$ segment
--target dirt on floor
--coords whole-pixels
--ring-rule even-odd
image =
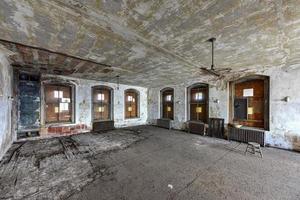
[[[158,200],[165,199],[170,200],[177,199],[188,200],[193,199],[197,200],[202,199],[252,199],[283,199],[296,200],[300,199],[300,153],[270,148],[263,148],[263,159],[260,155],[244,154],[247,145],[241,143],[200,136],[179,131],[163,129],[151,126],[141,126],[130,129],[121,129],[101,134],[92,133],[14,144],[1,163],[0,170],[0,199],[64,199],[73,200],[94,199],[113,200],[117,199],[124,200]]]
[[[0,169],[0,199],[63,199],[99,177],[114,173],[104,163],[98,162],[93,162],[95,156],[100,157],[105,154],[123,149],[141,140],[146,138],[139,135],[138,129],[123,129],[104,133],[89,133],[70,136],[18,143],[14,143],[1,162]]]

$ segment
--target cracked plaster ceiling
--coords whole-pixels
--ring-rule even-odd
[[[115,77],[119,74],[121,83],[149,87],[155,87],[165,85],[182,83],[189,79],[198,79],[202,77],[212,77],[198,68],[203,67],[210,67],[211,57],[210,44],[205,41],[212,36],[217,38],[215,53],[215,62],[216,68],[232,68],[232,73],[242,72],[246,70],[259,70],[263,68],[297,66],[300,62],[300,0],[226,0],[222,1],[212,0],[154,0],[150,1],[136,0],[38,0],[1,0],[0,5],[0,39],[8,41],[50,50],[49,57],[52,52],[57,52],[74,57],[92,61],[91,65],[86,64],[86,70],[76,71],[79,62],[73,65],[68,63],[67,67],[69,76],[113,82]],[[36,64],[35,68],[39,69],[41,65],[38,65],[45,56],[32,56],[30,63]],[[51,65],[43,65],[43,70],[53,73],[55,67],[61,68],[52,63]],[[20,51],[18,47],[15,53],[29,52],[33,53],[37,50]],[[111,66],[110,70],[106,66]]]

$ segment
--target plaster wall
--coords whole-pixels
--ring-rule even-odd
[[[8,61],[5,54],[0,51],[0,161],[4,154],[11,145],[15,137],[16,136],[12,133],[11,118],[12,98],[11,100],[12,92],[12,69],[9,62]]]
[[[228,108],[227,110],[228,102],[228,93],[226,84],[222,86],[218,84],[219,85],[213,85],[214,83],[209,83],[209,117],[224,118],[226,123],[228,123]],[[174,118],[172,126],[176,129],[185,129],[186,125],[186,121],[188,120],[187,111],[187,87],[195,83],[201,83],[201,82],[194,82],[190,82],[190,83],[178,85],[177,86],[171,85],[165,86],[168,87],[174,88]],[[166,87],[159,87],[155,88],[149,88],[148,100],[149,120],[148,118],[149,123],[154,124],[156,123],[156,119],[160,118],[161,115],[160,108],[161,103],[160,98],[160,91]],[[219,103],[215,102],[219,99]],[[208,82],[202,82],[203,84]]]
[[[270,76],[270,131],[266,132],[265,140],[267,145],[291,150],[300,151],[300,90],[300,67],[287,68],[283,67],[283,68],[272,69],[254,74]],[[202,80],[201,82],[209,84],[210,105],[209,116],[211,117],[224,118],[226,123],[230,122],[229,115],[229,91],[228,82],[219,83],[213,82],[207,82]],[[174,88],[175,102],[173,127],[176,129],[185,129],[185,123],[187,120],[187,87],[197,82],[190,82],[186,84],[176,85],[169,85],[165,86]],[[166,87],[159,87],[157,88],[149,88],[148,99],[149,123],[154,124],[157,118],[160,118],[160,90]],[[288,95],[291,99],[290,102],[285,102],[284,100]],[[219,103],[215,103],[218,98]]]
[[[92,87],[101,85],[106,86],[113,88],[113,119],[115,122],[115,127],[117,128],[129,126],[141,125],[146,124],[148,115],[147,110],[147,88],[126,85],[120,84],[118,88],[117,84],[98,81],[89,80],[62,76],[46,75],[42,75],[42,81],[46,80],[70,82],[75,85],[75,117],[74,124],[79,125],[84,125],[84,129],[80,132],[88,131],[92,129]],[[131,119],[125,119],[124,91],[128,89],[136,89],[139,93],[139,117]],[[42,124],[42,126],[47,127],[52,125]],[[47,134],[47,131],[43,134]],[[62,126],[65,124],[61,124]],[[43,119],[43,113],[42,116]]]

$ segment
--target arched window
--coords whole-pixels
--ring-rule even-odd
[[[161,91],[161,108],[162,118],[169,119],[174,119],[174,90],[171,88],[166,88]]]
[[[45,110],[45,122],[48,123],[58,123],[73,122],[74,120],[74,111],[73,113],[74,105],[74,86],[69,84],[44,83],[44,88]]]
[[[125,118],[136,118],[138,117],[139,109],[139,94],[136,90],[130,89],[126,90],[125,91]]]
[[[231,107],[230,116],[231,114],[231,122],[240,124],[246,126],[260,128],[269,129],[269,77],[263,76],[249,76],[251,77],[246,77],[236,81],[230,83]]]
[[[205,123],[209,122],[208,121],[208,119],[209,111],[208,113],[209,107],[209,102],[208,85],[206,84],[197,84],[190,86],[188,89],[188,106],[189,116],[189,120],[194,121],[201,121]]]
[[[96,86],[92,88],[92,101],[93,105],[92,109],[93,109],[92,115],[93,121],[99,121],[108,120],[112,120],[112,114],[113,110],[112,105],[112,101],[113,93],[112,95],[113,90],[112,88],[104,86]]]

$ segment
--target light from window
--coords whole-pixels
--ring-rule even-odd
[[[102,101],[106,100],[105,99],[105,98],[103,93],[99,93],[97,96],[97,100]]]
[[[250,89],[244,89],[243,92],[243,97],[253,97],[254,95],[254,89],[252,88]]]
[[[253,115],[254,114],[254,110],[253,107],[248,107],[247,112],[248,115]]]
[[[134,100],[133,96],[128,96],[127,98],[128,102],[135,102],[135,98]]]
[[[170,106],[167,107],[167,112],[171,112],[171,110],[172,110]]]
[[[54,98],[63,98],[63,91],[59,91],[55,90],[54,93]]]
[[[170,102],[171,100],[172,102],[172,95],[166,95],[166,101]]]
[[[66,103],[70,103],[71,102],[70,98],[63,98],[62,97],[61,102]]]
[[[54,111],[55,113],[59,113],[59,107],[55,107]]]
[[[196,113],[202,113],[202,107],[200,106],[198,107],[196,107]]]
[[[132,112],[132,107],[130,105],[128,108],[128,112]]]
[[[198,100],[203,100],[203,93],[202,92],[199,92],[195,93],[195,100],[200,101]]]
[[[63,111],[68,111],[69,109],[69,104],[67,103],[60,103],[59,105],[60,109],[58,109],[62,112]]]
[[[102,106],[98,108],[98,112],[100,112],[100,113],[104,112],[105,109],[106,108]]]

